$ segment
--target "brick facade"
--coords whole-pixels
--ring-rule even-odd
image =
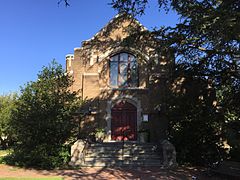
[[[105,132],[105,136],[104,141],[111,141],[111,124],[112,120],[111,113],[111,108],[117,103],[121,101],[126,101],[134,105],[137,109],[136,115],[137,129],[137,141],[141,139],[140,131],[143,129],[150,133],[150,141],[158,141],[158,139],[165,138],[165,133],[167,121],[164,112],[164,102],[166,98],[166,84],[171,75],[171,71],[173,64],[173,60],[170,53],[162,53],[158,50],[160,46],[158,41],[136,20],[126,15],[117,15],[102,29],[91,39],[83,42],[81,48],[74,48],[74,55],[66,55],[66,66],[67,72],[71,74],[74,80],[74,83],[71,89],[73,91],[79,91],[81,97],[87,101],[82,108],[91,109],[91,113],[84,117],[84,120],[81,121],[82,133],[90,134],[96,128],[103,128]],[[110,83],[110,58],[115,55],[122,52],[134,55],[137,60],[138,66],[138,87],[112,87]],[[143,117],[148,118],[148,122],[143,122]]]

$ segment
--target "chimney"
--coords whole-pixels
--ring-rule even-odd
[[[72,67],[72,63],[74,59],[74,55],[72,54],[68,54],[65,56],[66,62],[66,72],[68,73],[72,73],[72,69],[73,71]]]

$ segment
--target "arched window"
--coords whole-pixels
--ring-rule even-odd
[[[136,58],[132,55],[128,53],[120,53],[111,57],[110,62],[110,85],[113,87],[137,87],[138,85],[138,67]]]

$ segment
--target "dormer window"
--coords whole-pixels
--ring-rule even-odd
[[[115,87],[138,87],[138,69],[136,57],[128,53],[120,53],[111,57],[110,62],[110,86]]]

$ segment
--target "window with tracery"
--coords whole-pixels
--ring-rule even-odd
[[[128,53],[120,53],[111,57],[110,62],[110,85],[113,87],[138,87],[138,67],[136,57]]]

